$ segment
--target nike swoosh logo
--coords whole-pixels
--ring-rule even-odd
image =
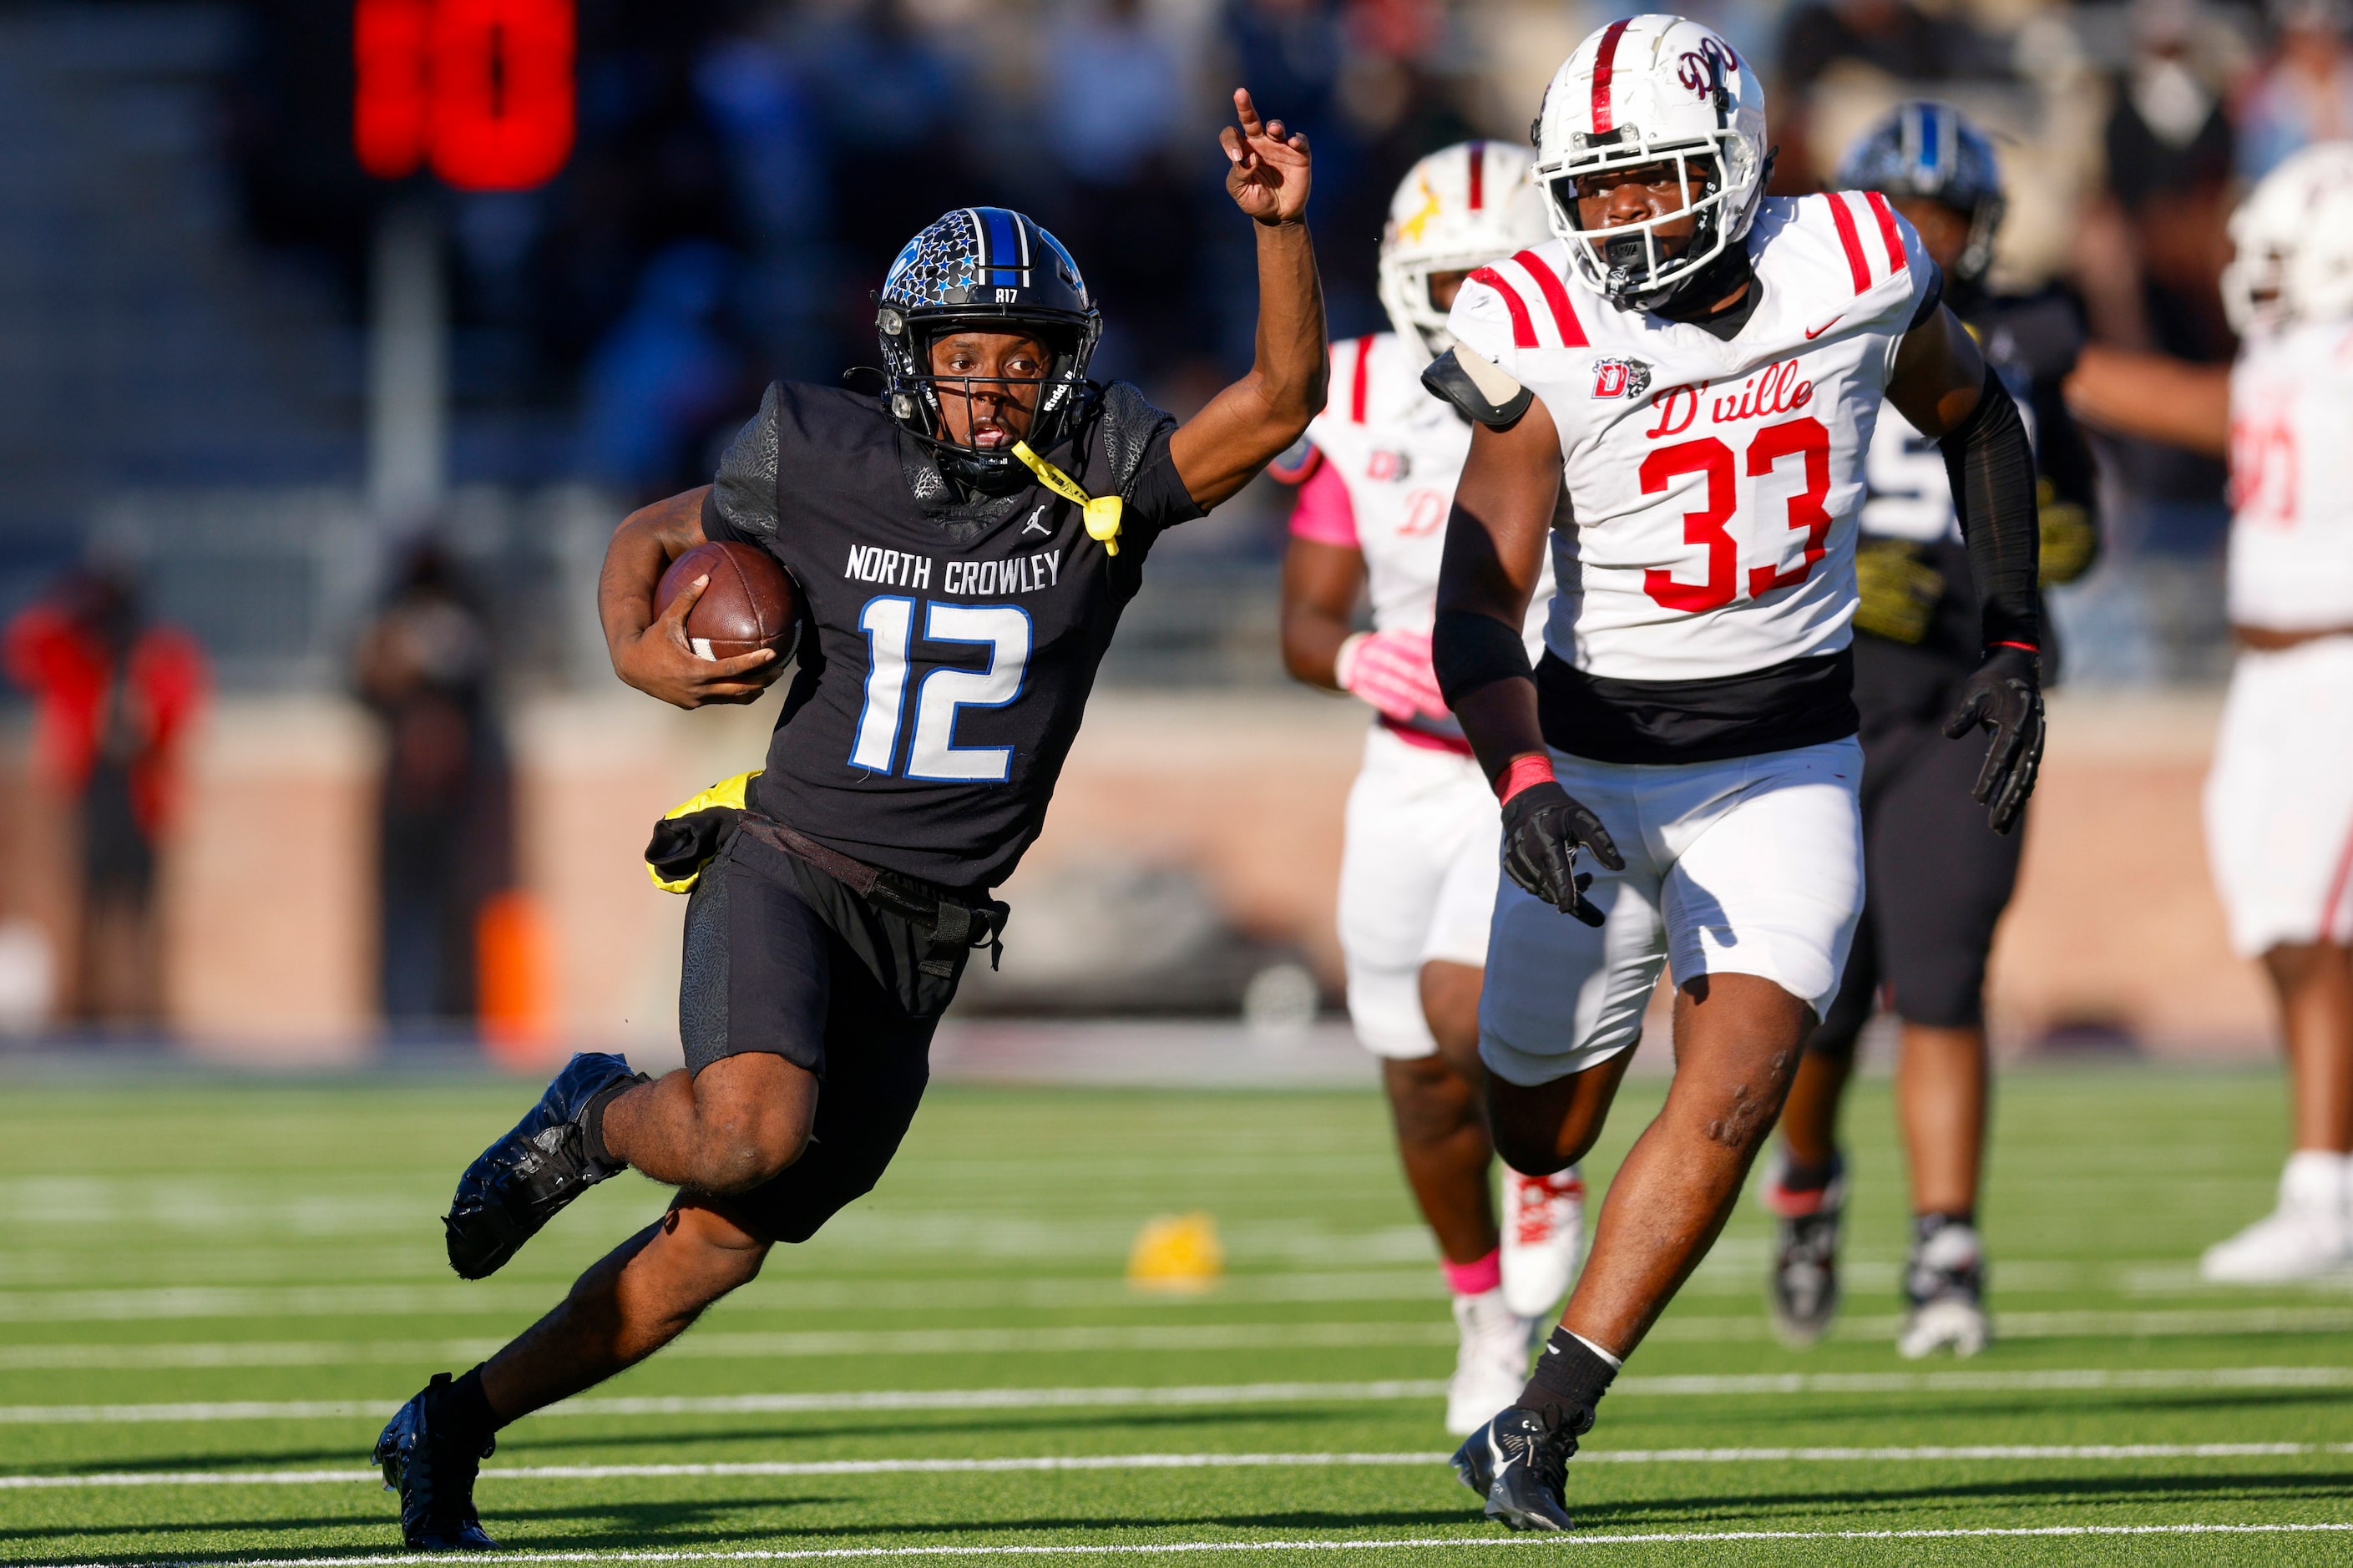
[[[1839,314],[1820,327],[1804,331],[1806,341],[1812,341],[1842,320],[1844,312]]]

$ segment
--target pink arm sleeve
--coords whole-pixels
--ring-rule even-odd
[[[1318,464],[1314,471],[1301,486],[1289,527],[1293,536],[1316,542],[1355,549],[1359,543],[1347,489],[1329,461]]]

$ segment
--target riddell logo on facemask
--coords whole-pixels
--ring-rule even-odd
[[[1595,377],[1592,395],[1597,400],[1641,396],[1649,387],[1651,376],[1651,366],[1640,360],[1618,358],[1598,360],[1594,366]]]

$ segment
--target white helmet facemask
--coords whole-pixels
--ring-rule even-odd
[[[1552,228],[1567,246],[1571,262],[1591,287],[1625,309],[1656,310],[1745,237],[1753,222],[1767,171],[1762,91],[1728,45],[1713,29],[1682,17],[1651,15],[1614,22],[1589,37],[1555,76],[1537,121],[1538,163],[1535,172]],[[1581,184],[1598,176],[1655,166],[1680,194],[1674,208],[1637,221],[1588,228],[1582,224],[1577,198]],[[1661,229],[1688,224],[1688,240],[1668,238]]]
[[[1530,177],[1535,160],[1525,152],[1504,142],[1473,141],[1445,148],[1420,160],[1406,175],[1393,197],[1379,251],[1378,295],[1398,335],[1434,358],[1453,345],[1446,323],[1448,312],[1431,298],[1431,278],[1436,274],[1468,271],[1550,238],[1551,230]]]

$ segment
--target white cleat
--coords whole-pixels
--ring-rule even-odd
[[[1457,1295],[1453,1300],[1453,1312],[1461,1336],[1457,1367],[1449,1386],[1446,1426],[1451,1434],[1468,1436],[1517,1400],[1526,1384],[1529,1367],[1529,1343],[1535,1328],[1526,1317],[1512,1311],[1501,1287],[1477,1295]]]
[[[1505,1215],[1502,1230],[1501,1261],[1504,1295],[1513,1311],[1526,1319],[1549,1320],[1573,1283],[1582,1257],[1585,1186],[1578,1167],[1573,1166],[1552,1176],[1528,1176],[1504,1167]]]
[[[1915,1239],[1907,1258],[1904,1289],[1908,1309],[1900,1325],[1896,1342],[1900,1355],[1917,1360],[1941,1350],[1949,1350],[1957,1357],[1970,1357],[1983,1351],[1991,1339],[1991,1325],[1984,1305],[1985,1264],[1980,1239],[1972,1226],[1956,1222],[1943,1224],[1924,1238]]]
[[[1945,1349],[1957,1357],[1970,1357],[1985,1350],[1990,1340],[1990,1322],[1980,1301],[1956,1297],[1931,1300],[1905,1315],[1896,1342],[1899,1353],[1906,1359],[1921,1359]]]
[[[2289,1159],[2280,1183],[2278,1205],[2274,1212],[2203,1253],[2200,1275],[2211,1283],[2270,1284],[2307,1279],[2333,1273],[2353,1262],[2353,1226],[2348,1226],[2346,1163],[2340,1155],[2299,1152]]]

